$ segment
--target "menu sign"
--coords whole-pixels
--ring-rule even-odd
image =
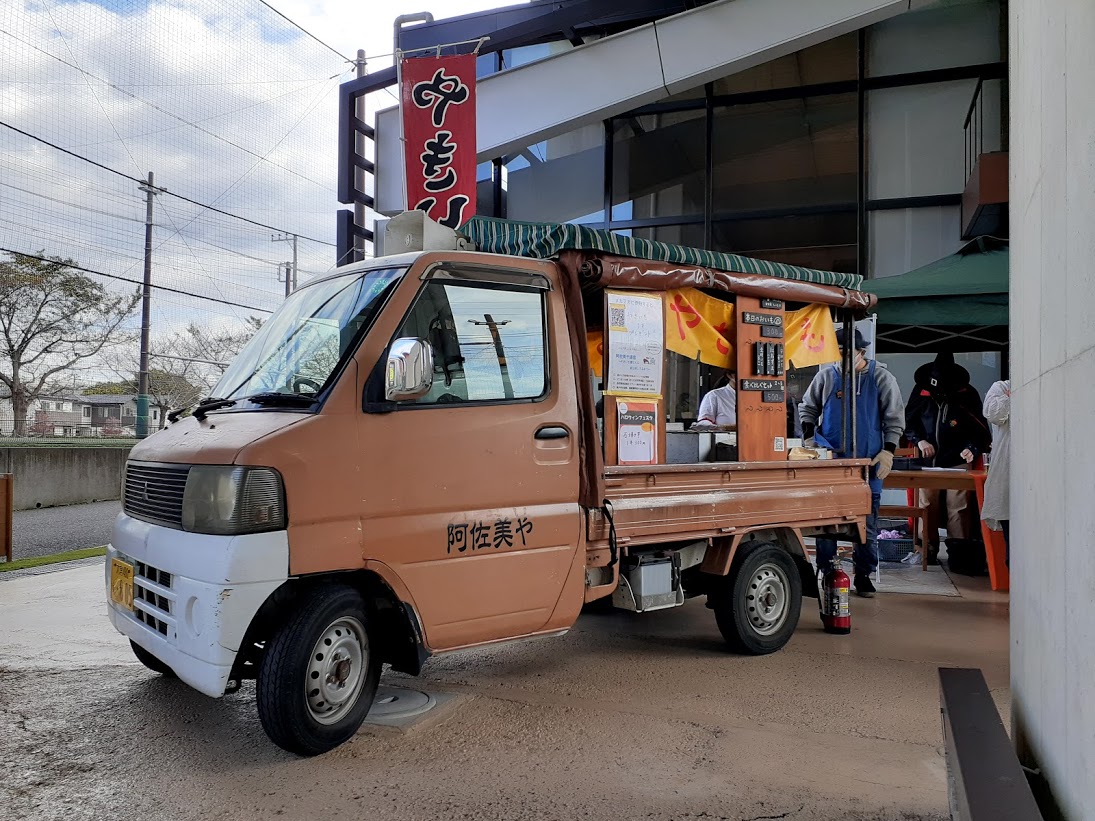
[[[607,366],[605,393],[620,396],[661,397],[665,342],[664,306],[661,295],[630,292],[610,291],[606,293],[607,313]]]
[[[783,324],[783,316],[775,314],[768,314],[749,312],[747,311],[742,313],[742,322],[748,324],[770,326],[777,326],[781,327]]]
[[[648,465],[657,463],[657,430],[657,403],[652,401],[637,401],[628,399],[617,402],[618,436],[618,461],[620,465]]]

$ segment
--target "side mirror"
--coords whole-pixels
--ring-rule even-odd
[[[400,338],[393,342],[387,359],[385,385],[385,399],[391,401],[417,399],[429,392],[433,381],[433,350],[429,343],[423,340],[414,338]]]

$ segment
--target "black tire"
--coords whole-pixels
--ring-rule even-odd
[[[761,655],[777,651],[787,643],[796,629],[801,611],[802,581],[793,557],[779,545],[764,543],[751,543],[740,546],[732,567],[720,590],[711,594],[717,624],[730,649],[744,654]]]
[[[352,738],[364,720],[374,700],[383,663],[376,653],[378,645],[373,639],[363,598],[356,589],[342,585],[320,587],[301,600],[296,610],[268,642],[257,677],[257,709],[262,726],[272,741],[284,750],[304,756],[318,755],[333,749]],[[333,700],[325,701],[328,691],[334,692],[346,686],[352,690],[336,708]],[[352,661],[355,644],[360,654],[357,662]],[[332,649],[321,653],[324,644]]]
[[[131,648],[136,658],[147,668],[168,678],[176,678],[177,676],[173,669],[146,650],[142,647],[131,640]]]

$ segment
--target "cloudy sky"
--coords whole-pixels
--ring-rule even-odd
[[[432,4],[351,0],[272,0],[268,7],[257,0],[9,0],[0,3],[0,136],[0,249],[70,257],[114,288],[131,288],[124,280],[141,278],[145,197],[134,180],[154,171],[156,184],[168,191],[154,199],[154,281],[159,285],[209,297],[203,300],[165,290],[154,291],[153,329],[161,338],[195,320],[212,327],[238,325],[255,308],[276,308],[285,287],[277,281],[279,265],[291,258],[290,244],[272,240],[276,232],[297,233],[301,279],[329,272],[335,261],[337,85],[353,76],[353,66],[342,60],[365,48],[370,72],[392,65],[392,27],[395,15],[429,10],[439,19],[506,4],[495,0],[433,0]],[[388,107],[396,98],[381,93],[370,108]],[[314,35],[330,49],[301,33],[276,12]]]

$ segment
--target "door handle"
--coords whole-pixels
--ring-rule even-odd
[[[538,440],[552,440],[569,438],[570,434],[568,430],[560,426],[545,426],[538,429],[534,434],[534,438]]]

